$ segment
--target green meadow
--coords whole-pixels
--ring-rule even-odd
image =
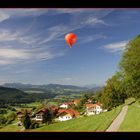
[[[140,105],[139,101],[138,101],[134,103],[130,105],[129,104],[128,110],[123,122],[122,123],[119,129],[119,131],[140,131]]]
[[[74,119],[68,121],[55,123],[55,124],[46,125],[36,129],[30,130],[27,131],[37,131],[35,132],[44,131],[53,131],[57,132],[55,131],[62,132],[70,132],[74,131],[77,132],[82,131],[80,132],[85,131],[90,131],[88,132],[97,131],[105,131],[112,122],[114,119],[118,114],[121,110],[122,106],[118,106],[120,107],[117,107],[111,111],[106,112],[98,115],[90,116],[84,116],[80,118]]]

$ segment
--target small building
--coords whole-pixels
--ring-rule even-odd
[[[48,112],[48,109],[44,108],[42,109],[40,109],[40,110],[36,112],[35,118],[31,119],[33,120],[41,122],[43,121],[43,115]]]
[[[24,112],[20,111],[19,111],[15,114],[17,114],[17,117],[20,121],[21,119],[24,115]]]
[[[63,108],[68,109],[68,108],[73,106],[74,105],[73,102],[65,102],[61,104],[60,103],[59,108]]]
[[[87,115],[91,115],[100,114],[102,111],[103,113],[103,111],[102,107],[100,103],[95,103],[97,104],[86,104],[86,110],[85,114]]]
[[[58,115],[58,120],[61,121],[66,121],[71,119],[76,118],[80,116],[80,113],[77,111],[73,109],[61,109],[57,112],[59,112]]]
[[[16,114],[18,119],[21,120],[22,118],[25,114],[25,110],[20,110],[22,111],[17,111],[17,113]],[[31,117],[31,111],[30,110],[26,110],[29,116]]]

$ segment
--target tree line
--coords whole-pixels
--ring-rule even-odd
[[[129,98],[130,97],[139,98],[140,96],[140,35],[137,36],[137,37],[130,41],[129,42],[126,46],[119,64],[119,70],[110,78],[106,81],[106,85],[103,88],[101,92],[101,96],[100,99],[104,106],[106,108],[110,109],[124,103],[125,99]]]

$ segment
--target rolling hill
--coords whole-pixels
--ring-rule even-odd
[[[43,93],[37,94],[39,93],[33,94],[34,93],[30,94],[26,93],[18,89],[12,88],[0,87],[0,102],[3,103],[24,103],[36,101],[41,99],[54,97],[55,95],[51,93],[52,94],[47,93]]]

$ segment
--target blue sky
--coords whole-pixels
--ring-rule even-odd
[[[128,41],[140,34],[140,9],[77,9],[43,9],[0,9],[0,84],[11,82],[18,82],[36,84],[47,84],[51,83],[75,85],[83,86],[90,84],[102,84],[118,70],[118,65],[123,51]],[[77,41],[70,50],[69,46],[65,42],[64,38],[67,33],[75,33],[77,36]]]

